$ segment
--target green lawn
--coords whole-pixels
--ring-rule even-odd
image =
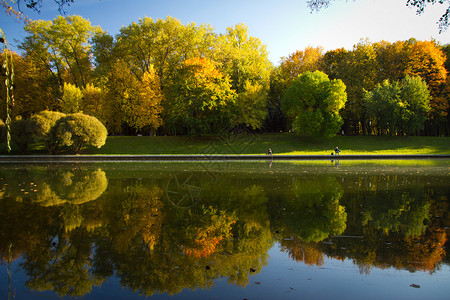
[[[225,137],[197,136],[159,136],[155,137],[141,136],[116,136],[108,137],[106,144],[100,149],[89,148],[83,153],[88,154],[265,154],[270,147],[274,154],[312,154],[323,155],[330,154],[337,145],[341,150],[341,154],[450,154],[450,137],[402,137],[352,136],[338,136],[333,138],[301,137],[293,134],[281,133],[279,134],[250,134]]]

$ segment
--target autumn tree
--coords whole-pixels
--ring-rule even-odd
[[[219,71],[211,61],[205,58],[186,59],[178,70],[171,87],[170,94],[171,101],[166,103],[165,110],[168,125],[177,128],[186,128],[187,133],[208,133],[217,132],[229,126],[235,102],[236,93],[231,89],[230,79]]]
[[[365,134],[366,132],[366,119],[362,104],[364,95],[364,90],[372,90],[377,83],[378,69],[376,59],[376,52],[372,44],[367,40],[363,40],[354,46],[351,54],[349,68],[342,80],[348,88],[347,87],[348,100],[345,108],[342,113],[343,117],[349,122],[346,125],[347,132],[351,127],[355,132]]]
[[[349,76],[345,73],[349,71],[349,65],[351,61],[350,56],[352,52],[340,47],[339,49],[327,51],[320,59],[319,63],[319,70],[325,73],[332,79],[339,79],[343,80],[347,76]]]
[[[254,129],[261,128],[265,119],[267,112],[267,102],[270,85],[270,74],[272,66],[268,58],[268,53],[265,45],[257,38],[249,35],[247,26],[243,24],[238,24],[233,27],[228,27],[226,33],[220,36],[217,45],[217,49],[213,59],[221,63],[221,69],[223,73],[228,75],[231,81],[231,87],[237,96],[236,101],[237,117],[235,125],[243,125]]]
[[[409,61],[408,61],[406,73],[412,76],[420,76],[427,84],[430,90],[431,99],[430,100],[430,130],[432,130],[431,134],[438,134],[439,128],[447,116],[447,112],[449,108],[449,103],[448,98],[440,93],[445,83],[447,76],[447,71],[445,68],[445,64],[446,58],[441,49],[432,41],[412,41],[410,48],[411,53]]]
[[[103,110],[106,109],[106,93],[103,89],[92,84],[87,84],[86,87],[81,90],[82,94],[82,97],[80,105],[80,109],[83,113],[97,117],[103,124]]]
[[[339,113],[346,103],[347,95],[345,91],[346,87],[341,80],[330,80],[326,74],[320,71],[306,72],[295,78],[285,91],[282,102],[283,108],[286,114],[291,120],[294,131],[300,134],[316,136],[334,136],[339,130],[343,122]]]
[[[344,120],[344,128],[345,132],[350,132],[356,134],[364,134],[366,131],[365,113],[362,106],[362,101],[364,94],[364,90],[372,90],[378,81],[378,70],[376,58],[376,51],[372,44],[367,40],[361,40],[358,44],[354,45],[352,51],[348,51],[342,48],[325,53],[320,62],[320,68],[333,79],[339,79],[343,81],[347,88],[348,99],[345,108],[342,112],[342,116]]]
[[[66,17],[58,16],[52,21],[37,20],[29,23],[24,28],[28,35],[20,45],[20,49],[24,50],[26,56],[28,56],[41,66],[46,68],[59,83],[62,88],[64,82],[69,82],[74,84],[78,87],[83,87],[89,82],[91,70],[90,51],[91,46],[90,41],[94,33],[101,30],[99,27],[92,26],[90,22],[80,16],[75,15]]]
[[[131,72],[127,65],[122,60],[115,63],[111,72],[108,85],[109,89],[107,97],[109,101],[105,105],[103,115],[106,125],[113,132],[120,132],[120,128],[123,123],[137,131],[146,127],[152,130],[156,129],[162,124],[161,115],[164,96],[161,91],[159,78],[154,69],[150,67],[143,75],[140,80],[135,76]]]
[[[14,66],[14,98],[18,101],[14,101],[14,105],[11,111],[11,116],[13,119],[19,116],[23,118],[28,118],[34,114],[47,109],[56,109],[58,103],[57,96],[60,91],[59,86],[49,76],[48,71],[44,69],[37,64],[28,56],[23,57],[14,52],[12,55]],[[6,118],[6,106],[0,106],[0,114],[2,118]],[[6,92],[4,83],[0,87],[0,94],[5,96]],[[1,72],[0,77],[1,82],[6,82],[5,73]],[[0,55],[0,65],[3,66],[5,55]]]
[[[392,44],[384,41],[373,43],[366,40],[356,44],[351,52],[341,49],[327,52],[321,60],[321,69],[331,77],[343,80],[347,87],[348,101],[342,114],[345,121],[345,132],[367,133],[366,129],[368,125],[363,100],[365,91],[370,91],[385,80],[396,82],[401,80],[408,75],[412,77],[420,76],[427,84],[431,95],[430,102],[431,108],[427,129],[432,129],[436,132],[446,116],[448,105],[445,89],[446,72],[444,66],[445,59],[443,54],[434,42],[428,41],[424,42],[412,39],[405,41],[399,41]]]
[[[202,56],[209,50],[212,33],[212,27],[204,25],[198,26],[194,24],[183,25],[178,19],[170,17],[155,20],[147,17],[121,28],[114,45],[114,54],[128,65],[132,73],[140,80],[145,72],[149,72],[152,67],[160,79],[162,91],[168,85],[178,66],[186,59]],[[103,37],[103,45],[107,45],[104,39],[108,37]]]
[[[146,71],[143,76],[141,81],[137,86],[137,91],[138,93],[134,99],[130,97],[126,101],[122,102],[121,106],[125,116],[125,120],[130,126],[139,130],[140,129],[147,126],[153,130],[158,128],[162,123],[161,117],[162,105],[164,98],[160,86],[160,81],[154,69],[150,67],[149,71]]]
[[[61,100],[60,99],[60,104],[61,110],[62,112],[67,114],[76,113],[80,111],[81,102],[83,97],[83,94],[80,88],[79,89],[76,85],[69,83],[64,83]]]
[[[407,73],[406,68],[410,59],[410,43],[412,40],[408,41],[398,41],[394,43],[390,43],[385,41],[377,42],[372,44],[376,52],[376,60],[379,67],[379,71],[377,75],[377,82],[379,83],[387,79],[391,81],[391,82],[398,81],[404,78]]]
[[[313,72],[319,69],[319,63],[322,56],[323,48],[321,47],[313,47],[309,46],[302,50],[298,50],[287,57],[282,57],[280,67],[281,72],[286,78],[289,82],[296,77],[301,74],[308,71]]]

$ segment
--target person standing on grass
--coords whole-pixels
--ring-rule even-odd
[[[336,147],[334,151],[335,151],[335,155],[339,155],[340,151],[338,147]]]

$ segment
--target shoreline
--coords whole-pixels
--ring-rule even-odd
[[[103,162],[107,161],[120,162],[158,161],[246,161],[289,160],[363,160],[396,159],[400,160],[411,159],[450,159],[450,154],[407,154],[403,155],[393,154],[382,155],[378,154],[340,155],[268,155],[264,154],[254,155],[231,155],[227,154],[221,155],[205,155],[201,154],[193,155],[186,155],[0,155],[0,163],[36,163],[41,162],[45,163],[74,162]]]

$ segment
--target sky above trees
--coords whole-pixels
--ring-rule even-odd
[[[228,1],[210,0],[135,0],[128,2],[117,0],[77,0],[70,6],[65,8],[67,15],[78,14],[90,20],[93,25],[98,25],[113,35],[117,34],[122,26],[126,26],[146,16],[155,19],[170,16],[177,18],[184,24],[193,22],[197,24],[207,23],[215,27],[215,32],[224,33],[228,27],[242,22],[248,26],[250,35],[257,37],[267,46],[270,61],[277,65],[282,57],[307,46],[323,46],[325,51],[344,47],[349,50],[364,37],[374,42],[382,40],[393,42],[400,40],[406,40],[412,37],[421,40],[429,40],[433,38],[443,44],[450,42],[450,29],[440,34],[437,22],[446,9],[445,5],[428,5],[423,15],[417,17],[415,9],[406,6],[406,0],[376,0],[334,1],[330,7],[320,11],[311,13],[306,4],[306,0],[232,0]],[[25,36],[22,23],[7,15],[2,11],[0,26],[5,32],[13,48],[19,43],[13,40],[22,41]],[[24,13],[33,19],[52,19],[59,14],[57,7],[48,0],[38,14],[22,6]]]

